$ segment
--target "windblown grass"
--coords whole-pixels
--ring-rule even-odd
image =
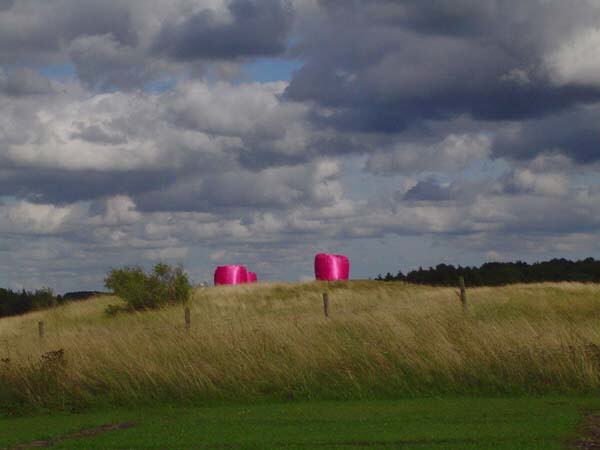
[[[455,394],[584,394],[597,391],[600,386],[600,284],[550,283],[469,290],[470,312],[464,315],[454,289],[376,282],[359,281],[346,283],[263,284],[209,288],[196,291],[190,304],[192,325],[189,335],[185,332],[182,307],[107,317],[102,313],[108,304],[120,301],[113,297],[102,297],[49,310],[0,320],[0,357],[9,360],[0,364],[0,404],[12,407],[74,407],[100,404],[127,405],[168,401],[188,404],[227,400],[288,399],[356,399]],[[330,294],[330,319],[323,318],[321,294],[326,289]],[[42,354],[64,348],[65,361],[41,358]],[[46,323],[46,336],[41,342],[37,335],[37,321]]]

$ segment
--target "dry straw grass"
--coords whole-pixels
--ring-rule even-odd
[[[102,313],[108,304],[118,302],[113,296],[0,320],[0,388],[0,403],[14,407],[28,406],[69,407],[100,404],[134,404],[161,401],[195,403],[218,400],[254,400],[262,398],[366,398],[448,394],[586,393],[598,390],[600,383],[600,285],[564,283],[469,289],[470,312],[464,315],[454,289],[360,281],[347,283],[263,284],[197,290],[190,304],[192,324],[190,335],[185,333],[183,307],[108,317]],[[330,319],[323,317],[321,292],[330,291]],[[65,360],[41,358],[44,353],[64,348]],[[41,342],[37,335],[37,321],[45,320],[46,336]]]

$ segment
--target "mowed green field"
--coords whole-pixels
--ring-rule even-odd
[[[384,448],[407,449],[519,449],[545,450],[571,448],[580,429],[583,411],[600,407],[600,399],[564,397],[530,398],[479,398],[458,397],[439,399],[411,399],[392,401],[306,402],[219,406],[200,408],[165,407],[128,410],[115,410],[82,414],[59,414],[0,419],[0,448],[34,448],[17,445],[39,440],[56,440],[35,445],[47,444],[56,449],[204,449],[321,449],[354,448],[377,449]],[[121,424],[127,428],[101,432],[91,436],[78,437],[73,433],[108,424]]]

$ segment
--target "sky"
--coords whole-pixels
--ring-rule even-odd
[[[57,292],[102,288],[104,275],[112,268],[133,265],[148,268],[159,262],[182,264],[195,283],[211,279],[215,265],[245,264],[263,280],[301,280],[313,278],[313,257],[318,251],[349,255],[353,279],[444,263],[473,264],[495,261],[598,257],[600,247],[600,0],[143,0],[0,0],[0,286],[16,289],[49,286]]]

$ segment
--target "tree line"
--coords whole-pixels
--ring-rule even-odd
[[[521,261],[513,262],[493,262],[485,263],[478,267],[460,266],[456,267],[452,265],[442,264],[426,269],[420,268],[404,274],[400,271],[395,275],[388,272],[384,277],[380,273],[375,280],[382,281],[401,281],[418,284],[449,286],[455,286],[459,277],[463,276],[467,285],[472,286],[496,286],[517,283],[556,282],[564,281],[575,282],[600,282],[600,261],[590,257],[586,259],[574,261],[562,258],[530,264]]]
[[[84,291],[70,292],[63,295],[54,295],[52,289],[48,288],[39,289],[34,291],[20,290],[22,291],[16,291],[0,288],[0,317],[12,316],[26,313],[31,311],[48,308],[72,301],[83,300],[102,293],[94,291]]]

